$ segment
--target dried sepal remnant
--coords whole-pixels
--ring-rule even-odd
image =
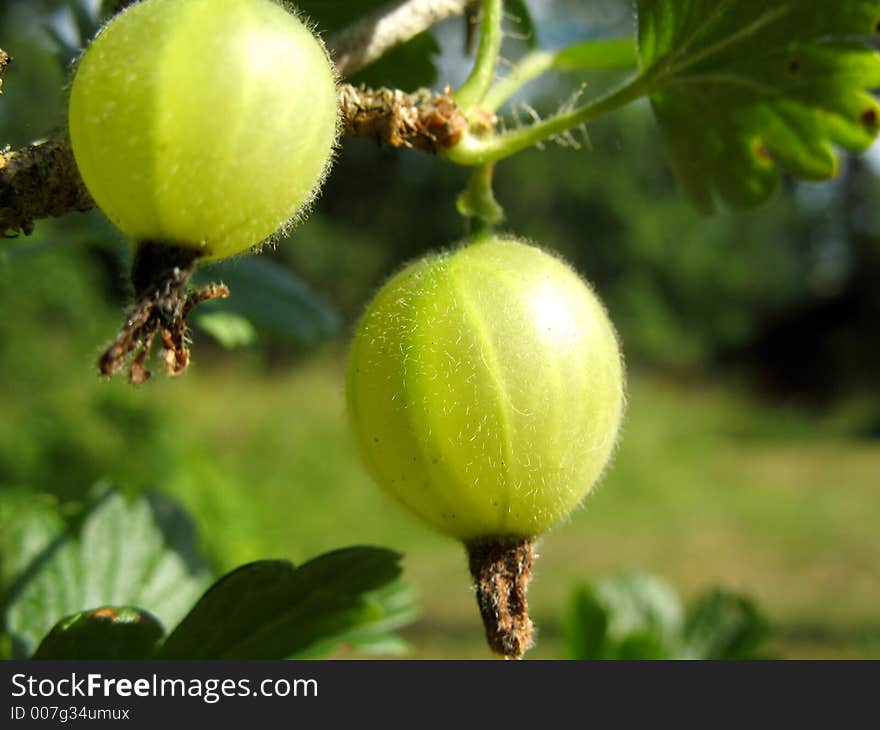
[[[528,607],[526,594],[536,557],[533,540],[528,538],[488,538],[469,542],[467,546],[470,570],[473,577],[477,600],[484,625],[488,644],[494,653],[501,658],[518,659],[532,646],[533,625],[528,613]]]
[[[71,211],[85,211],[94,207],[94,202],[85,187],[78,172],[68,140],[59,138],[35,143],[19,150],[13,151],[7,148],[0,151],[0,235],[23,233],[27,235],[32,232],[35,220],[59,216]]]
[[[2,75],[4,72],[11,59],[6,52],[0,49],[0,94],[2,94],[2,86],[3,84]]]
[[[468,128],[468,120],[448,94],[438,95],[428,90],[422,90],[409,94],[399,90],[387,89],[372,90],[345,84],[339,91],[339,101],[346,135],[374,139],[379,145],[417,149],[432,153],[451,148],[459,142]]]
[[[200,257],[200,251],[191,248],[170,246],[159,243],[141,243],[136,253],[132,274],[132,281],[135,288],[135,301],[118,336],[100,357],[98,365],[103,376],[110,377],[123,369],[129,360],[129,383],[136,385],[146,382],[151,376],[147,364],[156,336],[160,338],[163,353],[162,357],[167,373],[173,376],[180,375],[187,369],[190,362],[186,318],[195,306],[207,300],[229,297],[229,288],[221,284],[213,284],[191,292],[189,286],[193,271]]]

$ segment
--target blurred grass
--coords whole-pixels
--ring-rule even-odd
[[[535,617],[545,636],[534,657],[558,656],[558,623],[573,580],[635,566],[661,573],[691,597],[717,582],[752,595],[769,614],[779,633],[777,651],[786,656],[877,656],[880,645],[880,544],[877,539],[880,510],[876,480],[880,467],[880,445],[812,435],[794,416],[747,405],[731,393],[705,387],[691,388],[636,376],[631,385],[629,414],[622,444],[607,479],[572,520],[543,539],[539,566],[531,597]],[[366,542],[390,545],[406,552],[408,573],[420,590],[426,613],[411,634],[422,656],[485,656],[461,551],[456,544],[426,532],[380,494],[361,468],[345,424],[341,362],[328,355],[271,378],[254,377],[239,367],[195,374],[185,384],[167,383],[156,389],[169,406],[174,399],[188,415],[186,437],[196,465],[169,476],[166,486],[192,507],[204,522],[209,548],[224,566],[277,553],[299,559],[342,544]]]

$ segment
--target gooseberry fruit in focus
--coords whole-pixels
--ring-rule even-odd
[[[556,257],[514,240],[498,238],[418,261],[397,274],[379,291],[361,320],[352,345],[348,370],[348,408],[358,446],[373,477],[393,498],[437,530],[466,542],[489,536],[534,536],[546,531],[578,505],[605,468],[614,446],[623,408],[623,370],[615,332],[598,298],[576,273]]]
[[[275,0],[145,0],[130,6],[109,21],[86,50],[77,67],[69,102],[69,131],[75,160],[87,189],[108,218],[136,244],[132,273],[135,303],[120,334],[99,359],[99,370],[109,377],[124,366],[133,352],[129,380],[141,384],[151,375],[144,365],[156,337],[162,342],[166,370],[173,375],[184,372],[189,362],[185,316],[198,302],[229,295],[224,285],[213,285],[191,294],[188,286],[198,261],[226,258],[256,246],[298,218],[313,199],[327,171],[337,136],[338,114],[335,72],[320,41],[304,23]]]
[[[500,571],[512,585],[521,580],[521,596],[508,595],[505,601],[524,605],[533,539],[567,516],[582,500],[604,471],[615,445],[624,407],[624,372],[616,334],[603,306],[590,287],[564,262],[538,248],[510,238],[493,236],[454,251],[430,256],[405,267],[379,290],[360,322],[351,347],[347,378],[347,398],[350,420],[359,449],[373,478],[391,497],[430,526],[466,543],[478,591],[491,645],[500,655],[520,655],[527,648],[531,627],[527,615],[507,617],[513,626],[500,627],[497,588],[492,586]],[[490,595],[480,597],[482,581]]]
[[[132,5],[111,20],[88,47],[78,65],[70,94],[69,125],[73,152],[83,180],[99,207],[130,239],[198,248],[203,258],[223,258],[254,247],[296,216],[312,199],[328,167],[337,134],[337,104],[335,74],[323,46],[300,19],[272,0],[146,0]]]

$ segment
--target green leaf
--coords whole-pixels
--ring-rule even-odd
[[[56,14],[52,21],[43,25],[43,29],[48,37],[49,44],[53,46],[59,61],[63,69],[67,70],[70,64],[80,53],[101,26],[100,5],[96,6],[87,0],[67,0],[64,4],[65,12]],[[61,30],[62,26],[66,33]]]
[[[684,632],[684,657],[692,659],[749,659],[758,657],[757,650],[770,634],[769,625],[751,601],[744,597],[721,589],[715,589],[698,601],[689,612]]]
[[[517,36],[522,36],[528,48],[532,49],[536,48],[538,39],[535,25],[532,17],[525,0],[506,0],[504,10],[509,19],[516,21],[513,25],[513,29]]]
[[[639,47],[643,76],[649,83],[652,105],[670,145],[678,177],[697,206],[706,212],[713,210],[718,197],[733,205],[754,205],[768,198],[779,182],[779,164],[803,179],[824,179],[836,175],[840,164],[834,145],[856,152],[866,149],[877,134],[880,106],[868,91],[880,86],[880,55],[863,40],[880,32],[880,0],[785,0],[769,3],[765,0],[639,0]]]
[[[287,561],[262,561],[243,566],[225,576],[212,586],[169,637],[159,653],[159,658],[186,659],[280,659],[296,655],[307,655],[359,627],[388,619],[374,592],[395,580],[400,575],[399,554],[384,549],[368,547],[352,547],[331,552],[318,557],[297,568]]]
[[[572,659],[660,659],[675,657],[680,643],[683,621],[683,608],[678,594],[664,581],[654,576],[640,573],[626,573],[600,579],[589,585],[583,585],[575,590],[566,624],[567,652]]]
[[[599,72],[631,70],[638,66],[638,57],[635,41],[629,37],[583,41],[554,51],[534,51],[525,55],[513,69],[511,73],[500,80],[490,90],[482,104],[485,109],[495,111],[526,84],[550,71],[569,72]]]
[[[290,337],[303,344],[313,344],[335,335],[341,327],[340,317],[334,310],[315,295],[303,282],[288,271],[266,257],[249,256],[226,260],[220,263],[200,268],[195,277],[196,283],[203,284],[213,281],[221,281],[230,286],[231,294],[227,300],[207,302],[200,307],[203,315],[219,313],[236,315],[249,321],[253,327],[261,331]]]
[[[216,311],[198,313],[195,318],[196,324],[211,336],[226,349],[234,349],[253,345],[257,339],[257,333],[251,322],[242,316],[231,312]]]
[[[612,648],[612,653],[606,658],[620,660],[662,660],[674,658],[670,647],[658,633],[650,629],[637,632],[624,636]]]
[[[609,618],[607,634],[609,641],[614,648],[614,658],[623,658],[622,652],[633,645],[648,646],[646,636],[652,636],[651,646],[663,646],[667,655],[672,654],[679,640],[684,618],[684,610],[677,592],[667,583],[658,577],[641,573],[626,573],[598,580],[594,588],[596,599],[607,611]]]
[[[4,488],[4,495],[0,503],[0,585],[3,589],[35,564],[37,557],[49,550],[53,542],[63,537],[65,523],[58,511],[56,499],[48,496],[35,496],[31,494],[11,491]],[[1,606],[6,601],[0,601]]]
[[[148,613],[132,607],[104,607],[92,610],[80,612],[61,620],[42,641],[34,654],[32,659],[145,659],[151,657],[157,644],[164,635],[164,629],[157,619]]]
[[[586,41],[570,45],[558,51],[554,55],[552,68],[561,71],[606,71],[634,69],[638,64],[638,56],[635,41],[630,38],[613,38],[607,39]]]
[[[607,631],[609,619],[607,610],[596,598],[591,587],[585,585],[577,588],[573,594],[565,625],[565,641],[568,658],[579,660],[592,660],[604,658]]]
[[[297,659],[315,658],[334,654],[344,647],[355,653],[389,656],[402,656],[410,651],[409,643],[393,632],[411,623],[418,617],[419,613],[412,587],[400,579],[377,590],[363,594],[364,601],[370,608],[363,614],[370,619],[322,640],[315,641],[305,649],[291,654],[290,658]]]
[[[129,502],[112,489],[98,499],[83,521],[79,536],[64,532],[35,556],[11,590],[6,613],[6,626],[12,638],[16,656],[28,657],[39,641],[60,618],[96,606],[137,605],[153,613],[166,625],[173,625],[183,616],[207,583],[208,571],[196,552],[194,530],[187,516],[176,504],[163,497],[151,496]]]
[[[80,47],[84,47],[97,32],[101,28],[100,9],[100,4],[96,5],[88,0],[69,0],[68,4],[78,37]]]

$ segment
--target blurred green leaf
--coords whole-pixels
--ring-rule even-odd
[[[638,65],[638,57],[634,38],[612,38],[584,41],[553,51],[536,50],[523,56],[510,72],[494,85],[483,102],[486,109],[497,110],[525,85],[551,71],[570,72],[587,72],[622,71],[635,69]]]
[[[589,660],[603,658],[609,619],[607,610],[597,600],[591,587],[584,585],[576,588],[573,594],[565,625],[566,646],[568,658],[579,660]]]
[[[66,13],[56,14],[50,22],[44,24],[43,28],[53,46],[62,69],[66,70],[100,28],[102,22],[101,18],[100,3],[95,5],[87,0],[67,0],[64,4]]]
[[[644,645],[646,635],[653,636],[658,644],[671,653],[676,645],[682,628],[684,611],[679,595],[667,582],[658,577],[641,573],[626,573],[597,580],[594,587],[596,599],[608,612],[608,640],[616,656],[627,641],[635,641],[635,636]]]
[[[715,589],[696,602],[689,613],[684,632],[684,657],[692,659],[748,659],[757,657],[757,650],[770,634],[769,625],[753,603],[742,596],[720,589]]]
[[[3,488],[3,498],[0,502],[0,596],[6,586],[24,573],[35,561],[38,556],[51,548],[53,542],[63,538],[65,523],[58,511],[56,499],[46,496],[37,496]],[[0,599],[0,607],[5,602]]]
[[[526,43],[529,49],[533,49],[537,47],[537,34],[534,22],[525,0],[508,0],[505,4],[505,14],[511,19],[516,21],[514,26],[515,32],[518,36],[522,36]]]
[[[627,573],[600,579],[591,584],[578,587],[575,591],[566,624],[567,651],[570,656],[577,659],[649,659],[668,658],[676,652],[683,622],[683,609],[678,594],[662,579],[642,573]]]
[[[196,272],[195,281],[201,284],[219,280],[230,286],[231,294],[227,300],[208,302],[201,307],[203,316],[216,313],[233,314],[247,320],[258,330],[287,336],[305,344],[313,344],[337,334],[341,325],[340,316],[306,287],[303,282],[288,271],[265,257],[247,256],[228,260],[201,268]]]
[[[198,326],[210,335],[225,348],[232,349],[253,345],[257,339],[257,333],[251,322],[242,316],[231,312],[216,311],[196,313],[195,321]]]
[[[594,40],[573,44],[556,52],[554,57],[553,68],[562,71],[575,71],[624,70],[636,68],[638,64],[638,57],[635,40],[631,38],[614,38],[610,39]]]
[[[32,658],[37,659],[69,660],[82,659],[141,659],[150,658],[157,644],[164,635],[164,629],[157,619],[148,613],[132,607],[112,607],[108,606],[74,614],[59,621],[40,644]]]
[[[624,636],[618,643],[612,645],[612,652],[604,658],[620,660],[662,660],[675,658],[670,652],[670,648],[658,634],[649,629]]]
[[[87,0],[68,0],[68,5],[80,43],[80,47],[84,47],[94,35],[101,26],[100,9],[100,3],[95,4]]]
[[[295,654],[306,655],[353,630],[388,618],[381,604],[372,593],[395,580],[400,575],[399,554],[384,549],[368,547],[352,547],[324,554],[297,568],[287,561],[260,561],[243,566],[226,575],[211,587],[168,638],[158,655],[162,658],[235,659],[282,659]]]
[[[43,29],[47,36],[50,43],[55,51],[56,57],[62,69],[67,69],[69,64],[79,53],[81,49],[79,46],[70,43],[65,37],[63,33],[52,24],[46,24]]]
[[[106,17],[114,14],[120,10],[123,6],[131,4],[134,0],[101,0],[100,5],[100,14]]]
[[[742,596],[720,589],[711,591],[693,605],[684,621],[681,601],[676,591],[660,578],[642,573],[628,573],[609,577],[575,587],[565,623],[566,653],[572,659],[745,659],[758,657],[757,649],[769,636],[768,624],[752,602]]]
[[[11,590],[6,612],[6,625],[18,657],[29,656],[39,641],[59,619],[92,606],[137,605],[149,610],[168,626],[176,623],[200,594],[208,580],[208,570],[196,553],[194,529],[186,514],[174,503],[166,498],[153,495],[129,502],[113,489],[98,499],[83,521],[78,537],[64,532],[35,556]],[[44,525],[36,522],[33,533],[24,534],[21,541],[40,540]]]
[[[714,209],[716,196],[734,205],[754,205],[769,197],[779,182],[778,163],[804,179],[825,179],[837,174],[839,162],[834,143],[854,152],[866,149],[876,136],[880,122],[880,104],[867,92],[880,85],[880,54],[858,39],[877,34],[880,0],[847,0],[832,3],[800,0],[772,3],[760,0],[638,0],[639,44],[643,74],[650,80],[652,105],[669,142],[680,181],[696,205],[705,212]]]

